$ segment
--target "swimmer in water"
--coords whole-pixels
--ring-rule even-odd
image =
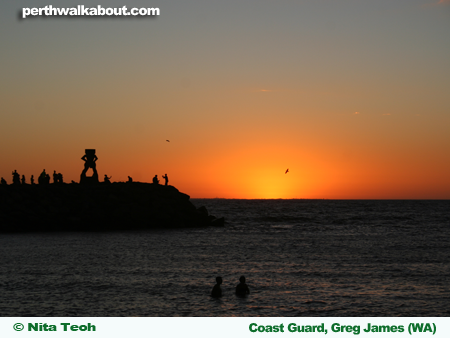
[[[236,287],[236,295],[240,297],[244,297],[248,294],[250,293],[249,289],[246,283],[245,282],[246,280],[244,276],[241,276],[239,280],[240,282]]]
[[[216,277],[216,283],[217,283],[213,288],[211,294],[212,297],[218,298],[222,297],[222,291],[220,286],[222,283],[223,282],[222,277]]]

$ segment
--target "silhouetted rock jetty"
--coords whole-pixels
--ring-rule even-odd
[[[53,231],[94,231],[143,230],[161,228],[204,227],[209,226],[223,226],[225,219],[211,216],[204,207],[198,209],[189,201],[190,197],[178,191],[175,187],[155,184],[133,182],[131,183],[117,183],[88,185],[76,184],[20,185],[0,185],[0,232],[30,232]]]

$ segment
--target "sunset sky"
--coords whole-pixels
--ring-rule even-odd
[[[12,170],[36,179],[42,170],[62,172],[65,182],[79,181],[85,148],[95,148],[98,156],[97,168],[101,178],[107,173],[115,181],[124,181],[131,175],[135,181],[150,182],[153,176],[167,173],[171,184],[194,198],[279,198],[450,199],[450,0],[156,0],[55,0],[3,1],[0,5],[1,72],[0,77],[1,118],[0,123],[0,176],[12,183]],[[22,7],[43,7],[50,4],[60,7],[71,7],[76,5],[114,7],[160,7],[160,17],[130,18],[81,18],[56,17],[19,19]]]

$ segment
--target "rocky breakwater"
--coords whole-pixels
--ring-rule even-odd
[[[156,184],[134,182],[130,183],[97,184],[93,185],[67,184],[0,186],[0,232],[30,232],[53,231],[111,231],[142,230],[162,228],[203,227],[210,226],[223,226],[225,220],[209,215],[205,207],[196,208],[190,201],[190,197],[178,191],[175,187]]]

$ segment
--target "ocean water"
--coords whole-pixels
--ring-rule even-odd
[[[141,232],[0,234],[0,316],[450,316],[450,201],[246,200],[192,200],[196,206],[205,205],[212,215],[226,217],[226,226],[222,228],[205,228]],[[233,295],[240,275],[245,275],[251,294],[244,299]],[[223,297],[217,300],[209,296],[217,275],[223,277]]]

